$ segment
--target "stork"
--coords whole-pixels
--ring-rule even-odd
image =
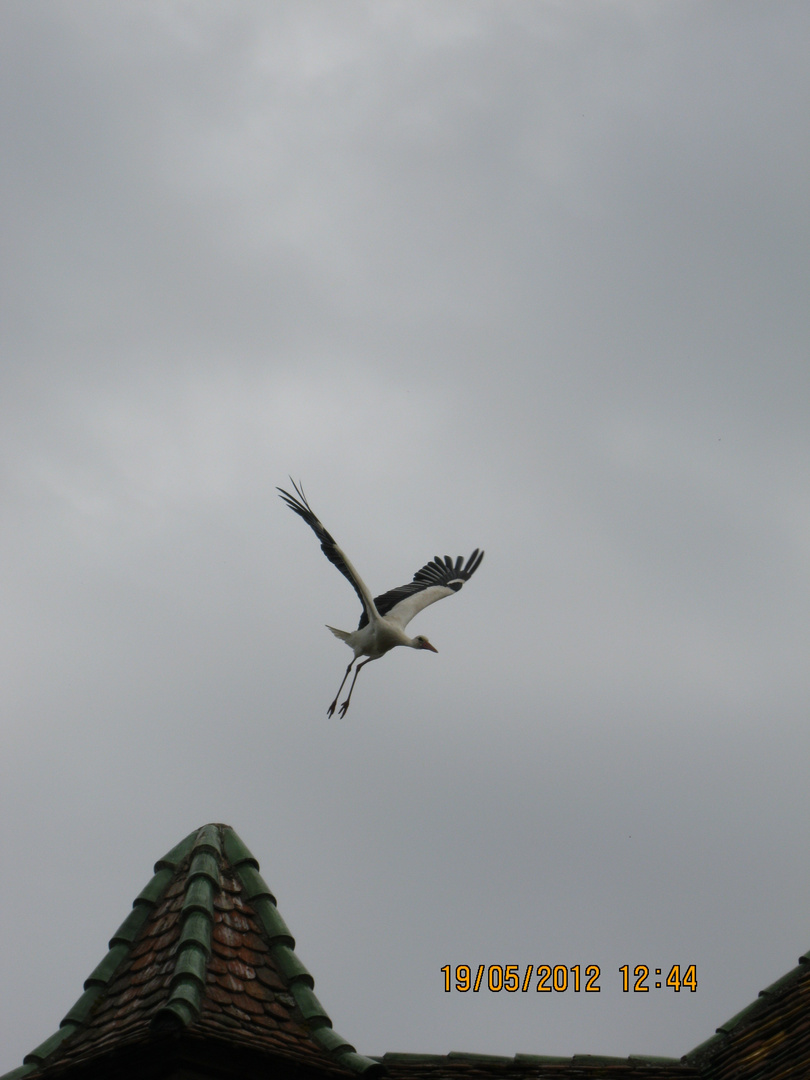
[[[345,717],[359,672],[367,663],[380,658],[397,645],[438,652],[425,636],[409,637],[404,631],[410,620],[425,607],[460,590],[480,565],[485,552],[475,549],[465,564],[462,556],[458,556],[455,562],[447,555],[443,559],[437,556],[415,573],[412,581],[373,598],[368,588],[334,539],[311,509],[302,487],[290,478],[296,495],[277,487],[284,502],[308,524],[321,542],[321,549],[329,560],[348,580],[360,599],[363,609],[357,630],[343,631],[327,625],[328,629],[352,649],[355,655],[347,668],[337,693],[327,712],[329,718],[334,714],[341,692],[355,662],[363,655],[368,658],[356,666],[348,695],[340,707],[339,716]]]

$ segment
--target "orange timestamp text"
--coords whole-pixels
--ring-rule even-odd
[[[454,967],[448,964],[440,969],[444,977],[444,992],[449,993],[455,990],[462,993],[486,990],[491,992],[526,993],[534,987],[535,992],[559,993],[567,991],[593,993],[601,992],[600,979],[603,973],[599,965],[506,964],[476,965],[459,964]],[[696,964],[682,965],[672,965],[664,978],[664,968],[625,964],[619,968],[623,992],[643,993],[655,989],[668,988],[678,992],[685,988],[694,993],[697,989]],[[647,985],[652,971],[653,977],[652,985]]]

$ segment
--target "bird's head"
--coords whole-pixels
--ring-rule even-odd
[[[428,650],[437,653],[438,651],[428,640],[424,635],[420,635],[413,639],[414,641],[414,646],[419,649]]]

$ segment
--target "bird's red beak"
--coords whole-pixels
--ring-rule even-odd
[[[438,654],[438,651],[433,645],[426,641],[422,646],[422,648],[433,652]]]

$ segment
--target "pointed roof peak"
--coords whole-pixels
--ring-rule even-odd
[[[1,1080],[56,1075],[72,1065],[81,1066],[125,1052],[146,1054],[158,1042],[184,1040],[192,1048],[232,1053],[236,1050],[259,1057],[277,1056],[306,1071],[347,1076],[382,1072],[379,1062],[363,1056],[335,1032],[328,1014],[315,996],[313,978],[294,952],[295,942],[250,851],[230,825],[212,823],[195,830],[156,862],[154,876],[133,902],[133,909],[110,940],[108,952],[84,983],[84,992],[62,1021],[58,1031],[24,1058],[24,1065]]]

